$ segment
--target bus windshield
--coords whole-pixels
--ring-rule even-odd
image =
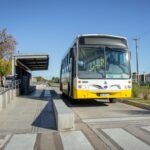
[[[81,47],[79,48],[78,63],[78,74],[79,78],[88,79],[100,79],[98,78],[105,79],[126,79],[130,78],[130,73],[129,60],[128,53],[126,50],[117,48],[101,47]]]

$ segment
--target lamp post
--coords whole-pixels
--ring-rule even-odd
[[[137,76],[137,83],[139,86],[139,70],[138,57],[138,46],[137,41],[138,43],[139,38],[134,38],[133,40],[135,41],[136,49],[136,62]]]

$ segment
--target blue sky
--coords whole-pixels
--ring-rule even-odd
[[[149,46],[150,40],[150,0],[0,0],[0,29],[7,28],[8,32],[12,34],[16,39],[18,43],[16,50],[22,53],[40,53],[42,52],[50,54],[50,63],[48,71],[36,72],[32,73],[35,75],[41,75],[49,79],[53,76],[59,76],[60,64],[62,58],[74,39],[78,34],[89,33],[93,33],[121,35],[126,36],[128,39],[129,47],[131,51],[132,55],[131,66],[132,64],[132,72],[136,71],[135,58],[135,44],[133,38],[140,35],[139,48],[139,69],[141,73],[146,72],[150,72],[150,50]]]

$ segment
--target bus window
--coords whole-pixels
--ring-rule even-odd
[[[88,47],[80,48],[79,51],[78,69],[78,71],[79,78],[104,78],[104,74],[105,68],[104,70],[105,66],[104,68],[105,63],[104,58],[104,48],[97,48],[91,47],[93,48]]]
[[[115,50],[117,49],[113,50],[115,49],[106,48],[106,59],[107,57],[106,62],[106,78],[129,78],[130,76],[129,67],[129,63],[128,52],[125,51],[120,49],[121,50]]]

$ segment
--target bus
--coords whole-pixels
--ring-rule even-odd
[[[60,77],[60,89],[63,95],[67,95],[72,102],[79,100],[94,99],[109,99],[110,102],[114,102],[114,99],[119,98],[127,98],[131,97],[132,84],[130,64],[130,52],[128,48],[127,39],[121,36],[106,35],[96,34],[83,34],[85,35],[80,35],[76,38],[71,46],[62,60],[61,64]]]

